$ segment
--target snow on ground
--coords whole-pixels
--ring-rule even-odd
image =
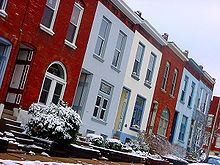
[[[79,164],[65,163],[49,162],[31,161],[22,161],[6,160],[1,160],[0,158],[0,164],[9,165],[81,165],[83,164]]]

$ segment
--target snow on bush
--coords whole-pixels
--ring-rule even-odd
[[[118,150],[116,151],[121,151],[123,145],[121,141],[117,139],[115,139],[107,138],[105,143],[105,147],[109,149]]]
[[[93,145],[98,146],[102,146],[104,142],[104,138],[102,136],[93,134],[87,134],[86,139],[87,137],[88,142],[91,142]]]
[[[80,117],[71,107],[69,107],[61,102],[61,104],[55,105],[56,104],[51,104],[48,106],[43,106],[39,104],[35,103],[34,103],[30,106],[29,111],[28,113],[32,116],[30,120],[28,122],[25,127],[26,129],[26,133],[32,136],[34,136],[58,142],[59,143],[70,143],[76,140],[76,134],[78,133],[80,125],[81,122]]]

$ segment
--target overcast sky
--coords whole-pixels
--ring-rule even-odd
[[[189,50],[189,57],[193,58],[199,65],[203,65],[205,70],[213,77],[216,78],[216,82],[214,90],[214,96],[220,96],[220,0],[124,0],[134,11],[138,10],[142,12],[142,17],[150,22],[161,35],[165,32],[169,34],[169,41],[175,42],[182,51]]]

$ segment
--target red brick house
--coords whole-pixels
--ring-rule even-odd
[[[174,117],[175,112],[175,108],[177,100],[182,74],[184,66],[184,61],[188,60],[186,56],[173,42],[169,42],[168,45],[163,47],[162,52],[163,53],[160,67],[159,71],[155,90],[152,103],[150,115],[150,116],[148,123],[147,131],[150,135],[151,133],[156,134],[169,138],[172,126],[172,122]],[[166,33],[164,36],[167,39]]]
[[[71,1],[65,0],[18,0],[2,0],[0,6],[0,76],[0,103],[4,104],[5,108],[11,110],[15,107],[19,108],[28,109],[31,103],[36,102],[47,104],[51,102],[57,103],[60,98],[66,101],[71,105],[72,103],[85,52],[98,0],[75,0]]]
[[[210,142],[211,142],[210,155],[211,154],[215,154],[219,156],[220,156],[220,112],[219,108],[220,101],[220,97],[214,96],[210,107],[208,116],[207,120],[206,129],[205,138],[203,144],[203,148],[207,149]],[[212,132],[213,129],[213,140],[211,141],[210,140],[210,136]],[[214,131],[213,128],[213,126],[214,127]]]

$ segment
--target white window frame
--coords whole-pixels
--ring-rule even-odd
[[[60,96],[60,98],[62,101],[64,94],[67,82],[66,81],[66,71],[64,65],[60,62],[56,61],[58,62],[55,62],[51,64],[50,65],[47,69],[46,71],[44,79],[42,85],[38,100],[38,103],[44,105],[48,105],[53,102],[52,101],[56,85],[57,82],[61,84],[62,86],[63,84],[62,90]],[[40,102],[41,93],[43,90],[44,83],[46,78],[50,79],[51,81],[52,79],[51,85],[49,90],[48,95],[46,102],[46,104]],[[56,64],[61,65],[61,66],[64,71],[64,79],[63,79],[52,74],[48,72],[47,71],[53,64]]]
[[[152,52],[151,52],[149,61],[146,75],[145,79],[145,83],[146,83],[150,85],[151,85],[153,77],[154,69],[156,64],[156,60],[157,56]],[[150,61],[153,60],[152,63],[153,61],[152,68],[148,68],[150,67]],[[149,70],[150,71],[149,80],[147,80],[147,76]]]
[[[220,148],[220,136],[217,136],[216,139],[215,148]]]
[[[209,95],[210,94],[206,93],[204,102],[202,111],[203,111],[204,114],[206,114],[206,112],[208,105],[208,101]]]
[[[40,23],[40,29],[44,31],[50,35],[53,36],[55,34],[53,30],[54,25],[56,18],[56,16],[58,11],[60,0],[57,0],[56,2],[55,9],[53,9],[54,11],[52,18],[51,23],[49,28],[44,25]],[[45,4],[45,8],[47,6],[49,9],[50,7],[46,5],[48,4]],[[43,18],[43,15],[42,16]]]
[[[79,29],[81,23],[82,17],[84,10],[84,8],[79,4],[75,2],[73,9],[74,9],[74,7],[78,8],[80,11],[77,24],[76,25],[75,24],[71,22],[71,18],[70,20],[70,24],[71,24],[75,25],[76,26],[76,30],[74,36],[73,41],[71,42],[66,39],[64,40],[64,44],[65,44],[73,49],[76,49],[77,47],[75,43],[76,43],[76,41]],[[73,10],[72,13],[73,15]],[[72,14],[71,17],[72,19]]]
[[[161,114],[159,123],[158,127],[157,134],[161,136],[166,137],[168,127],[169,123],[169,120],[170,116],[168,116],[168,119],[167,119],[161,116],[163,115]],[[164,109],[162,113],[166,110],[168,111],[169,114],[169,112],[168,109]]]
[[[183,87],[181,92],[180,99],[181,102],[185,102],[185,100],[187,89],[189,78],[189,77],[185,75]]]
[[[202,102],[202,98],[204,89],[202,88],[201,87],[200,94],[200,95],[198,99],[197,106],[197,110],[199,110],[200,112]]]
[[[170,63],[168,61],[166,64],[164,73],[162,83],[161,89],[164,91],[166,91],[166,85],[169,74],[170,67]]]
[[[3,0],[2,5],[2,7],[0,9],[0,16],[5,17],[9,16],[8,15],[5,10],[6,10],[7,5],[8,1],[9,0]]]
[[[192,102],[195,89],[196,84],[193,82],[192,81],[191,87],[190,94],[188,98],[188,104],[187,104],[190,108],[192,106]]]
[[[118,69],[120,68],[120,66],[123,54],[124,49],[126,42],[126,35],[121,31],[120,30],[118,37],[116,44],[116,45],[113,58],[112,62],[112,66]],[[123,36],[122,43],[121,41],[120,49],[117,48],[117,43],[120,35]],[[116,50],[119,54],[118,56],[117,60],[118,58],[116,65],[116,67],[113,63],[115,56],[115,54]]]
[[[183,115],[181,123],[180,128],[178,139],[180,141],[184,142],[186,130],[187,127],[188,117],[187,117],[184,115]],[[185,123],[183,123],[183,121],[185,118]],[[182,134],[183,136],[183,137],[181,136]],[[183,139],[180,138],[182,137]]]
[[[202,123],[198,124],[197,129],[195,141],[195,144],[198,148],[200,145],[201,138],[202,132],[202,124],[200,124]]]
[[[178,70],[176,69],[175,68],[172,82],[170,93],[171,96],[174,96],[175,88],[176,83],[178,74]]]
[[[206,126],[211,128],[212,126],[212,124],[214,116],[213,114],[208,114],[207,123],[207,125]]]

